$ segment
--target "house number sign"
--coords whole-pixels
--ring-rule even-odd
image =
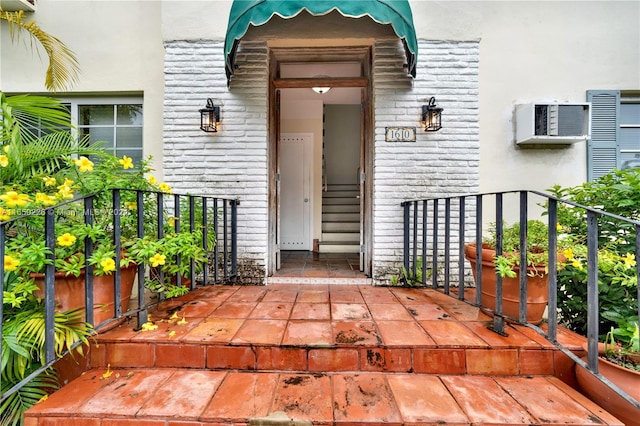
[[[416,142],[416,131],[415,127],[385,127],[385,140],[388,142]]]

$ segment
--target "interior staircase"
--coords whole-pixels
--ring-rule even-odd
[[[154,426],[255,425],[371,425],[375,424],[414,425],[535,425],[623,425],[573,388],[573,366],[569,358],[529,328],[508,324],[506,337],[488,330],[491,320],[475,307],[432,290],[364,286],[314,285],[274,285],[265,287],[235,286],[213,286],[200,289],[180,298],[168,300],[149,313],[151,321],[145,330],[135,331],[132,323],[125,323],[95,337],[87,361],[89,370],[28,411],[24,426],[101,426],[132,425]],[[580,352],[583,339],[561,329],[558,338],[567,348]],[[83,364],[78,357],[72,363]]]
[[[319,244],[319,253],[359,253],[360,249],[360,210],[359,187],[355,184],[329,184],[323,192],[322,203],[322,238]]]

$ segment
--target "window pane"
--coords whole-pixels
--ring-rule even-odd
[[[114,105],[79,105],[79,125],[110,125],[114,124]]]
[[[640,103],[622,103],[620,106],[620,125],[636,125],[640,124]]]
[[[135,125],[142,126],[142,105],[136,104],[138,105],[117,105],[117,125]]]
[[[97,127],[93,128],[79,128],[81,136],[90,135],[90,143],[100,142],[104,148],[114,148],[114,132],[112,127]]]
[[[116,144],[118,148],[135,148],[142,149],[142,127],[126,127],[124,128],[117,128],[116,133]]]

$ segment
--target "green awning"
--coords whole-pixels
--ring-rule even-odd
[[[228,81],[233,73],[234,67],[235,54],[240,41],[248,29],[250,25],[257,26],[265,24],[276,14],[285,19],[294,17],[304,10],[314,16],[322,16],[336,10],[345,17],[359,18],[367,16],[379,24],[388,24],[392,26],[398,37],[402,40],[406,54],[409,73],[415,77],[416,73],[417,51],[417,41],[413,21],[412,12],[408,1],[402,0],[360,0],[354,1],[334,0],[235,0],[231,8],[225,42],[225,67]]]

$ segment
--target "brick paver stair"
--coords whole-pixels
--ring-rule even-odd
[[[275,285],[266,287],[208,287],[181,298],[165,302],[150,314],[156,330],[136,331],[127,323],[98,336],[91,348],[91,369],[27,412],[26,426],[67,425],[115,425],[172,426],[230,424],[456,424],[524,425],[529,424],[616,425],[622,424],[573,388],[570,360],[529,328],[509,324],[507,338],[487,329],[490,319],[473,306],[431,290],[353,286],[317,286]],[[567,346],[581,349],[577,337],[564,331],[560,337]]]

